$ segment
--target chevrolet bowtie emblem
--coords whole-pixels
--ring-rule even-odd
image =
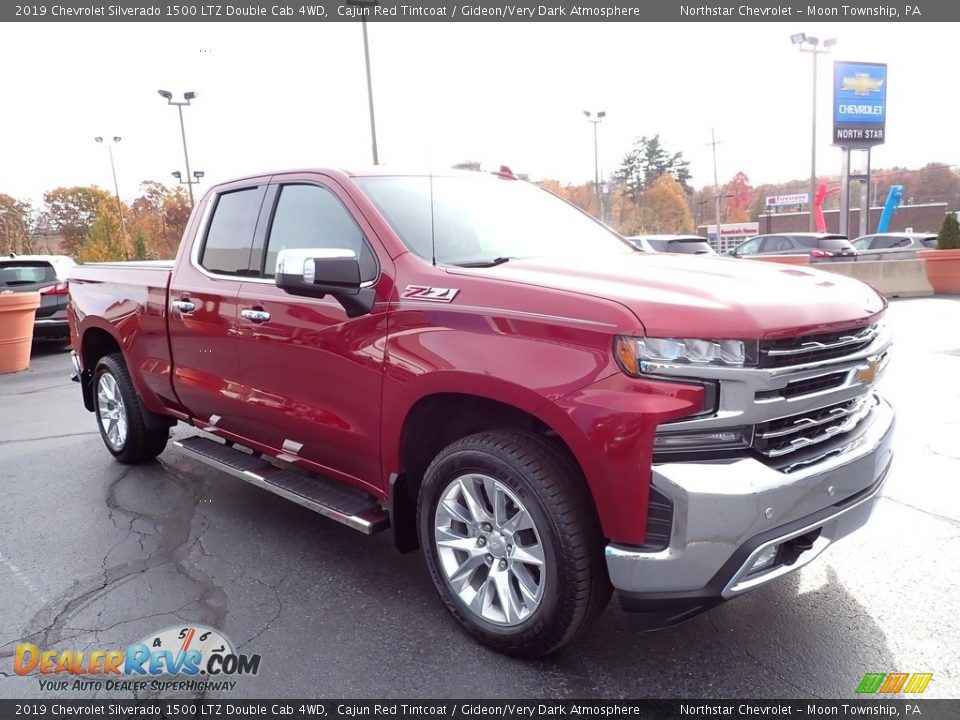
[[[852,90],[855,96],[866,96],[872,93],[879,92],[884,80],[874,79],[865,73],[858,73],[851,77],[846,77],[842,78],[842,90]]]

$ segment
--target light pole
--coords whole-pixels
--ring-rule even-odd
[[[583,111],[589,122],[593,124],[594,134],[595,177],[595,184],[598,206],[598,219],[603,223],[605,214],[604,211],[603,198],[600,180],[598,162],[598,126],[602,120],[606,115],[606,111],[599,111],[594,114],[590,111]]]
[[[346,0],[347,5],[364,8],[361,18],[367,87],[373,162],[374,166],[379,164],[373,94],[366,16],[370,8],[378,5],[377,0]]]
[[[199,184],[200,180],[204,177],[205,173],[204,171],[195,171],[192,173],[193,181],[182,179],[182,173],[179,171],[174,171],[170,174],[181,184],[185,184],[190,185],[195,184]]]
[[[184,101],[175,101],[171,92],[160,89],[157,94],[166,99],[169,105],[177,106],[180,121],[187,176],[186,184],[188,185],[191,207],[194,205],[194,201],[193,186],[194,182],[191,178],[184,124],[184,120],[182,110],[183,106],[189,106],[192,100],[196,98],[198,94],[192,91],[184,93]]]
[[[115,191],[121,228],[121,238],[126,259],[130,259],[128,247],[124,216],[120,199],[117,178],[112,150],[113,145],[107,145],[110,160],[112,175],[115,187]],[[97,143],[101,144],[105,143],[103,137],[98,136],[94,138]],[[113,143],[119,143],[122,138],[118,136],[112,137]]]
[[[791,35],[791,42],[800,46],[800,51],[811,53],[812,57],[812,115],[811,170],[809,193],[808,200],[809,228],[812,232],[816,230],[815,220],[813,210],[813,200],[817,191],[816,172],[816,124],[817,116],[816,112],[817,102],[817,59],[820,54],[828,53],[837,42],[835,38],[824,39],[821,49],[819,38],[802,33]]]

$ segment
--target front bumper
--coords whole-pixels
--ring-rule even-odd
[[[809,563],[829,545],[865,524],[880,496],[892,458],[894,412],[879,396],[855,441],[847,445],[844,452],[786,474],[752,458],[654,464],[652,485],[674,504],[669,545],[664,549],[650,550],[611,543],[605,550],[611,584],[619,591],[622,606],[641,629],[656,629],[673,625],[718,604],[789,573]],[[754,562],[771,547],[779,547],[773,565],[754,571]]]

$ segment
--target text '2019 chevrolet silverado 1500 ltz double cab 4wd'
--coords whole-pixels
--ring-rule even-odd
[[[194,210],[175,262],[81,266],[70,276],[71,322],[77,374],[87,409],[94,412],[107,448],[122,463],[150,460],[164,449],[173,423],[187,423],[199,431],[174,443],[180,451],[368,534],[392,527],[399,550],[422,548],[435,588],[452,614],[476,639],[507,653],[535,657],[561,647],[603,609],[615,587],[622,606],[643,629],[664,628],[799,568],[866,521],[885,481],[892,454],[893,410],[873,391],[891,345],[881,296],[858,281],[793,266],[636,252],[617,234],[545,191],[507,176],[402,174],[379,168],[371,172],[297,171],[246,178],[212,188]]]

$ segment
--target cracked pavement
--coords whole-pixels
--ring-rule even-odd
[[[898,338],[882,389],[898,411],[897,454],[885,494],[867,528],[831,548],[804,570],[667,631],[643,635],[628,629],[615,600],[588,634],[551,658],[530,663],[502,657],[475,644],[456,626],[435,595],[419,554],[398,555],[388,533],[367,537],[284,500],[203,466],[168,448],[156,463],[128,468],[114,462],[99,440],[93,416],[83,409],[78,386],[69,382],[70,356],[59,346],[36,346],[30,371],[0,377],[0,697],[43,697],[36,676],[15,676],[11,660],[16,643],[33,642],[42,648],[82,650],[123,648],[153,632],[184,623],[202,623],[222,630],[240,651],[263,656],[259,675],[238,678],[237,697],[504,698],[758,697],[783,698],[850,697],[864,672],[933,672],[925,697],[960,696],[960,603],[955,587],[960,573],[960,321],[960,297],[894,301],[889,314]],[[190,428],[178,427],[175,436],[190,436]]]

